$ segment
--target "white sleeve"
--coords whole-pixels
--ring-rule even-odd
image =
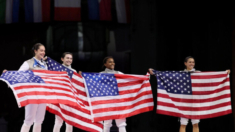
[[[125,74],[123,73],[119,71],[118,70],[118,74]]]
[[[21,66],[18,71],[24,71],[29,70],[29,64],[25,61]]]

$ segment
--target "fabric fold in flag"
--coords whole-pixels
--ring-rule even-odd
[[[48,70],[57,71],[66,71],[77,94],[76,97],[83,105],[83,107],[79,107],[71,106],[63,104],[47,104],[47,111],[48,111],[59,116],[67,123],[74,126],[75,127],[82,129],[86,131],[97,132],[101,132],[103,128],[102,122],[92,122],[91,114],[87,96],[86,94],[84,82],[82,76],[73,71],[66,67],[55,61],[49,57],[48,58],[46,61],[48,66]]]
[[[165,71],[163,72],[158,72],[156,73],[158,85],[157,104],[157,113],[167,115],[192,119],[200,119],[211,118],[225,115],[231,113],[231,107],[230,86],[229,75],[225,72],[194,72],[194,73],[174,71]]]
[[[0,80],[6,82],[13,91],[19,107],[23,107],[29,104],[53,103],[58,103],[65,104],[73,106],[78,106],[78,101],[75,97],[74,94],[73,89],[68,76],[66,72],[44,71],[46,70],[35,70],[31,71],[8,71],[2,74],[0,78]]]
[[[149,75],[143,76],[145,75],[132,75],[118,74],[96,73],[84,73],[83,71],[82,75],[85,80],[87,91],[89,97],[88,99],[91,109],[92,118],[96,121],[100,121],[114,119],[119,119],[128,117],[153,110],[153,104],[154,106],[151,87],[149,81]]]
[[[55,0],[54,3],[55,8],[54,9],[54,20],[59,21],[81,21],[81,0]]]
[[[50,0],[24,0],[25,12],[25,22],[49,22],[50,20]]]

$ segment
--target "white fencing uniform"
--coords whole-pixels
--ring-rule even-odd
[[[189,120],[190,119],[184,118],[181,117],[180,120],[181,125],[187,125]],[[197,124],[200,122],[200,119],[191,119],[192,125]]]
[[[31,126],[34,122],[33,131],[34,132],[41,132],[41,125],[44,119],[46,110],[46,104],[29,104],[25,106],[25,118],[23,126],[22,124],[21,132],[29,132]],[[47,70],[47,66],[45,62],[43,61],[37,60],[35,57],[24,62],[21,66],[19,70],[19,71],[34,70]]]
[[[126,118],[122,118],[124,119],[115,119],[116,124],[119,129],[119,132],[126,132],[126,130],[125,126],[127,125],[126,122]],[[104,132],[110,132],[110,129],[112,125],[112,120],[105,120],[104,123]],[[105,71],[100,72],[103,73],[109,73],[120,74],[124,74],[118,71],[112,70],[111,70],[107,68],[106,67]]]
[[[189,120],[190,119],[184,118],[181,117],[180,120],[181,125],[187,125]],[[191,119],[192,125],[197,124],[200,122],[200,119]],[[193,68],[193,69],[189,71],[185,69],[184,71],[193,72],[197,71]]]
[[[53,132],[60,132],[60,129],[63,124],[63,119],[60,117],[56,115],[55,116],[55,124],[53,130]],[[66,126],[66,131],[64,132],[72,132],[73,130],[73,126],[68,124],[65,122]],[[70,69],[70,70],[74,70],[72,71],[77,72],[75,69],[71,68],[71,66],[67,66],[63,64],[62,65]]]

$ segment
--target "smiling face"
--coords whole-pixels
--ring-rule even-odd
[[[40,46],[39,47],[37,50],[34,50],[35,55],[35,59],[36,58],[39,60],[43,59],[45,55],[45,47],[42,45]]]
[[[73,56],[70,54],[66,54],[64,58],[61,58],[62,61],[64,65],[69,66],[71,65],[73,60]]]
[[[104,66],[109,69],[114,70],[115,66],[115,63],[113,58],[109,58],[108,60],[107,58],[106,64],[105,62]]]
[[[187,61],[188,62],[185,62],[186,69],[189,71],[193,69],[195,65],[195,62],[193,58],[189,58]]]

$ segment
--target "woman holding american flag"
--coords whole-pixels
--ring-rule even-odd
[[[119,74],[123,74],[122,72],[116,71],[114,70],[115,64],[113,57],[109,56],[109,57],[104,58],[103,63],[104,68],[105,66],[105,71],[100,72],[102,73],[112,73]],[[119,128],[119,132],[126,132],[126,128],[124,127],[127,125],[126,122],[126,118],[122,118],[124,119],[115,119],[117,127]],[[104,132],[110,132],[110,128],[112,125],[112,120],[105,120],[104,123]]]
[[[34,132],[41,132],[41,125],[44,119],[46,110],[46,104],[29,104],[25,106],[25,116],[24,123],[21,128],[21,131],[19,132],[29,132],[31,126],[34,122],[33,131]],[[19,71],[36,70],[47,70],[48,68],[46,63],[43,58],[44,58],[45,54],[45,49],[44,45],[40,43],[36,43],[33,47],[32,49],[34,56],[34,57],[24,62],[21,66],[19,70]],[[8,71],[6,70],[2,71],[4,72]]]
[[[71,65],[73,61],[73,57],[72,53],[68,52],[66,52],[62,54],[61,61],[63,62],[62,65],[66,67],[75,72],[77,72],[76,70],[71,67]],[[60,132],[60,129],[63,123],[63,119],[56,115],[55,116],[55,124],[53,130],[53,132]],[[68,124],[67,122],[66,125],[66,132],[72,132],[73,130],[73,126]]]
[[[185,58],[184,62],[186,69],[183,71],[190,72],[200,72],[196,70],[195,69],[195,61],[193,57],[191,56],[189,56]],[[180,130],[178,131],[182,132],[185,132],[186,126],[188,124],[188,120],[190,119],[184,118],[181,117],[180,120],[180,124],[181,122]],[[199,127],[198,123],[201,121],[198,119],[191,119],[191,120],[193,127],[193,132],[199,132]],[[226,70],[229,75],[230,71],[231,70]]]
[[[187,68],[183,71],[190,72],[198,72],[200,71],[196,71],[194,67],[195,65],[195,61],[193,57],[189,56],[185,58],[184,63],[186,67]],[[179,129],[180,132],[184,132],[187,130],[185,130],[188,123],[188,121],[189,119],[181,117],[180,120],[180,124],[181,122],[180,131]],[[191,120],[193,127],[193,132],[199,132],[199,127],[198,123],[201,121],[198,119],[191,119]]]
[[[189,56],[187,57],[186,57],[184,61],[185,69],[184,71],[187,72],[199,72],[201,71],[197,71],[194,67],[195,67],[195,61],[193,57]],[[188,121],[189,119],[181,117],[180,120],[181,125],[179,131],[180,132],[184,132],[186,131],[186,127],[188,123]],[[199,132],[199,127],[198,123],[200,122],[200,119],[191,119],[191,120],[193,127],[193,132]],[[151,75],[155,75],[154,70],[150,68],[149,71]],[[230,71],[230,70],[226,70],[226,71],[229,75]]]

